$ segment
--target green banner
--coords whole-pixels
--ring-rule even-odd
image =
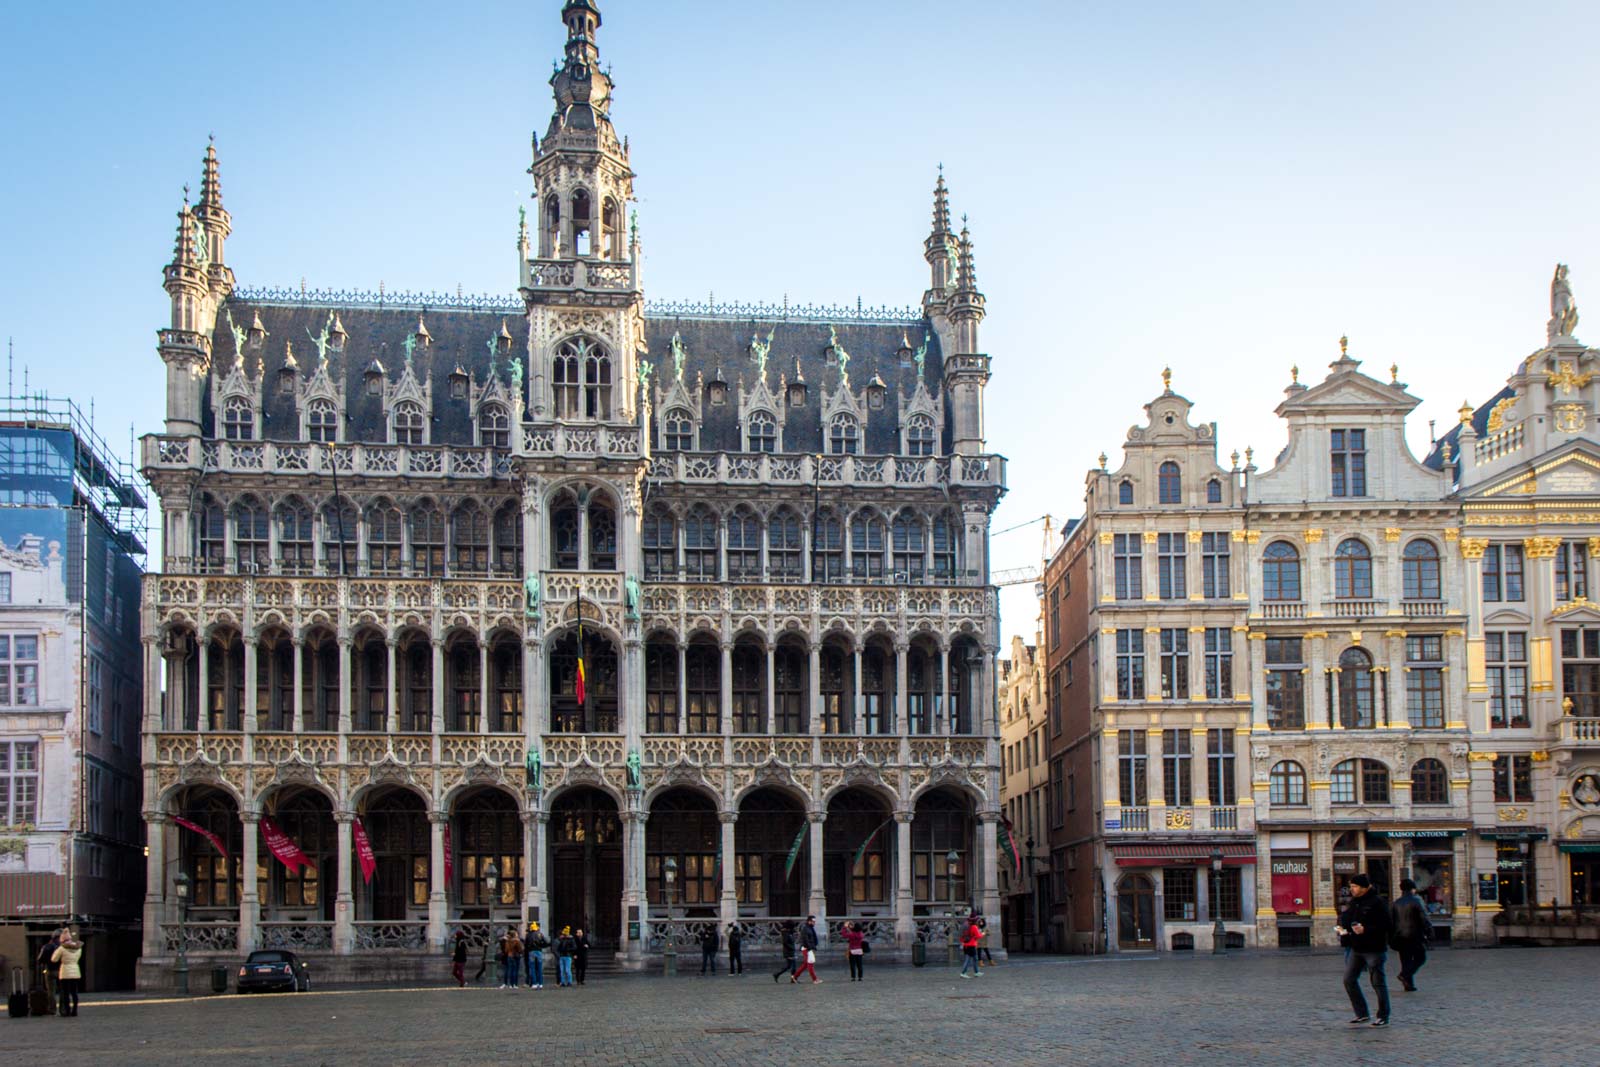
[[[789,851],[785,867],[785,880],[790,876],[808,832],[808,823],[803,822],[795,838]]]

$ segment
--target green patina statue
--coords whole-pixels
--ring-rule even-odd
[[[635,748],[630,751],[627,757],[626,766],[628,789],[636,791],[642,789],[641,761],[639,751]]]
[[[230,308],[226,313],[228,327],[233,339],[236,355],[242,358],[243,354],[246,335],[246,329],[237,326],[232,317]]]
[[[671,341],[671,348],[675,380],[682,382],[685,361],[687,354],[679,333],[675,332]]]
[[[849,386],[849,376],[847,367],[851,357],[839,341],[835,327],[830,326],[830,349],[835,353],[838,363],[841,382],[841,387],[848,390]]]
[[[310,330],[306,328],[307,334],[318,351],[318,358],[319,364],[326,363],[326,354],[330,341],[331,326],[333,319],[333,314],[331,311],[319,334],[312,334]]]
[[[490,357],[489,362],[488,377],[491,381],[496,373],[499,343],[498,345],[498,337],[492,335],[486,342],[486,346]]]
[[[641,386],[646,396],[648,396],[651,378],[654,372],[654,365],[648,360],[641,360],[639,364],[639,374]]]
[[[520,397],[522,393],[524,377],[522,361],[520,357],[515,357],[511,362],[510,373],[513,393]]]
[[[753,334],[750,346],[752,357],[757,362],[759,374],[762,380],[765,380],[767,365],[775,330],[769,330],[765,343],[761,341],[758,334]]]
[[[408,365],[412,362],[413,356],[413,352],[418,343],[416,336],[412,334],[408,334],[402,342],[402,347],[404,351],[405,359]]]
[[[633,575],[626,575],[624,579],[625,593],[626,617],[632,621],[637,621],[640,616],[641,585],[639,579]]]
[[[925,366],[928,347],[930,342],[929,335],[925,332],[923,343],[917,349],[913,358],[916,368],[917,377],[920,382],[924,379]]]
[[[535,749],[530,749],[527,754],[525,764],[527,783],[527,788],[531,791],[536,793],[542,791],[542,755]]]
[[[541,588],[539,575],[534,574],[526,577],[524,582],[525,604],[525,615],[529,618],[538,618],[541,610]]]

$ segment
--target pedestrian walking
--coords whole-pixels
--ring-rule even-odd
[[[1370,1024],[1375,1027],[1389,1026],[1391,1005],[1386,982],[1385,967],[1390,933],[1392,929],[1390,909],[1373,887],[1367,874],[1358,873],[1350,879],[1351,900],[1339,917],[1335,928],[1348,952],[1343,982],[1354,1013],[1350,1025]],[[1376,1018],[1370,1017],[1367,1002],[1361,990],[1359,980],[1363,969],[1367,972],[1370,983],[1378,1001]]]
[[[968,919],[965,932],[962,938],[963,962],[960,974],[960,978],[967,978],[969,966],[974,976],[981,978],[982,974],[978,961],[978,947],[982,938],[982,931],[978,923],[978,915]]]
[[[526,971],[528,986],[532,989],[543,989],[543,980],[544,950],[549,947],[549,940],[541,933],[539,922],[530,922],[524,940]]]
[[[45,1014],[54,1014],[56,1001],[59,991],[59,963],[55,962],[54,954],[61,944],[65,933],[65,928],[57,928],[52,931],[50,939],[42,946],[36,958],[36,963],[42,976],[46,997],[46,1005]]]
[[[729,955],[728,966],[728,972],[730,976],[743,973],[742,956],[742,934],[738,923],[731,923],[728,928],[727,941]]]
[[[569,987],[573,985],[573,956],[575,952],[575,942],[572,935],[570,926],[564,926],[556,942],[556,951],[558,967],[558,986],[563,987]]]
[[[993,966],[994,962],[989,946],[988,939],[987,922],[985,917],[979,914],[977,922],[981,935],[979,944],[980,966],[984,965]]]
[[[506,935],[504,973],[502,988],[516,989],[519,985],[519,979],[522,966],[522,957],[525,946],[514,927],[508,927]]]
[[[855,922],[845,922],[841,927],[840,936],[846,942],[849,967],[850,981],[864,980],[864,955],[866,951],[865,934]]]
[[[590,949],[590,942],[584,930],[580,928],[574,933],[574,960],[576,985],[584,985]]]
[[[494,959],[496,975],[500,981],[497,988],[502,989],[506,988],[505,973],[505,967],[509,937],[509,931],[500,935],[497,940]]]
[[[1426,962],[1426,946],[1432,935],[1431,925],[1427,917],[1425,905],[1416,892],[1416,883],[1407,877],[1399,882],[1403,894],[1392,904],[1391,915],[1393,929],[1391,944],[1400,959],[1399,980],[1404,990],[1410,992],[1416,991],[1415,975]]]
[[[791,983],[796,983],[802,973],[809,972],[813,985],[821,981],[815,971],[816,953],[819,943],[816,925],[816,919],[813,915],[807,917],[806,924],[799,930],[799,938],[797,964],[791,978]]]
[[[709,966],[710,973],[715,976],[717,954],[720,947],[720,939],[718,929],[715,923],[711,923],[704,928],[700,936],[700,942],[702,953],[702,962],[700,974],[705,975]]]
[[[68,928],[63,935],[63,939],[52,955],[52,959],[59,967],[58,983],[59,995],[57,1014],[62,1017],[76,1017],[78,1013],[78,1001],[82,978],[81,965],[83,946],[78,939],[76,930]]]
[[[772,975],[775,984],[782,975],[796,971],[796,924],[790,919],[782,925],[781,941],[783,960],[783,966]]]
[[[468,949],[467,939],[464,931],[456,930],[452,950],[452,975],[460,988],[466,985],[465,971]]]

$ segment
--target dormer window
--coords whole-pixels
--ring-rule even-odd
[[[278,383],[280,395],[294,395],[296,380],[296,372],[294,366],[286,365],[278,371]]]
[[[363,373],[363,377],[367,394],[371,396],[381,396],[383,389],[385,374],[384,368],[380,362],[375,359],[368,364]]]
[[[230,397],[223,404],[223,424],[225,439],[233,441],[248,441],[254,439],[254,413],[249,401],[241,397]]]
[[[792,408],[805,406],[807,396],[807,385],[802,381],[797,380],[788,385],[786,399],[788,406]]]
[[[906,448],[909,455],[919,457],[934,455],[934,429],[933,420],[925,415],[916,415],[909,420],[906,433]]]
[[[830,453],[838,455],[854,455],[858,453],[859,443],[859,425],[854,417],[847,415],[838,415],[833,419],[830,429]]]
[[[757,452],[772,453],[776,451],[776,423],[774,417],[766,411],[759,411],[752,414],[748,421],[748,451]]]
[[[337,438],[337,411],[333,403],[325,399],[317,399],[310,402],[307,413],[307,428],[309,441],[317,442],[335,442]]]
[[[686,409],[676,408],[666,414],[663,421],[664,448],[668,450],[688,451],[694,448],[694,420]]]
[[[452,399],[459,400],[466,398],[469,379],[468,375],[464,368],[458,363],[449,377],[449,391]]]
[[[1331,433],[1331,495],[1335,497],[1363,497],[1367,495],[1365,433],[1363,429],[1333,429]]]
[[[394,443],[404,445],[420,445],[425,443],[425,416],[420,405],[410,402],[404,402],[396,407],[394,415]]]
[[[510,419],[506,409],[497,404],[489,404],[482,408],[479,415],[480,444],[485,447],[503,450],[510,449]]]

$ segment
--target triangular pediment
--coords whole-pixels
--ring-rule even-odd
[[[1306,389],[1280,405],[1280,412],[1310,408],[1356,408],[1389,412],[1395,411],[1408,412],[1420,402],[1398,386],[1386,385],[1363,374],[1347,373]]]
[[[1600,496],[1600,457],[1575,442],[1556,455],[1548,456],[1520,468],[1470,494],[1468,498],[1511,497],[1535,495],[1544,496]]]
[[[1584,623],[1591,624],[1600,623],[1600,602],[1591,601],[1586,596],[1559,604],[1548,614],[1551,620],[1559,620],[1564,624],[1574,625]]]

